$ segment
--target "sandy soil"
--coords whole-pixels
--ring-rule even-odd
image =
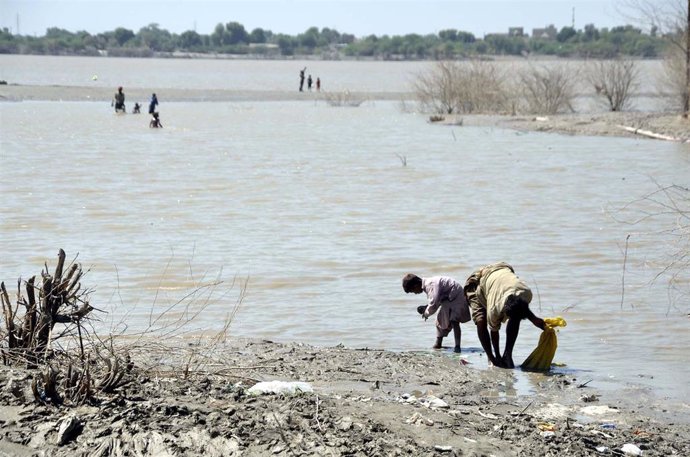
[[[163,95],[166,102],[196,101],[215,102],[238,101],[294,101],[319,99],[327,96],[328,92],[270,91],[172,89],[165,89],[165,94],[159,94],[159,99]],[[0,86],[0,101],[96,101],[111,102],[114,92],[111,88],[83,86],[39,86],[10,84]],[[351,97],[366,100],[398,100],[409,98],[411,94],[396,92],[351,92]],[[132,88],[125,90],[129,109],[136,100],[145,103],[150,99],[150,90]]]
[[[514,393],[514,370],[496,369],[480,370],[464,364],[462,356],[450,352],[404,353],[338,347],[326,348],[252,340],[234,340],[214,350],[215,363],[202,366],[192,361],[187,379],[183,376],[184,357],[173,361],[175,350],[156,350],[162,355],[152,363],[151,352],[139,363],[138,358],[123,379],[124,385],[109,393],[97,392],[95,400],[83,406],[42,404],[35,401],[30,385],[35,373],[17,368],[0,368],[0,455],[27,456],[191,455],[222,456],[393,456],[397,455],[528,456],[588,456],[603,453],[622,455],[622,446],[635,445],[646,456],[690,455],[690,420],[675,422],[652,417],[649,403],[642,408],[613,402],[578,379],[565,375],[539,375],[538,391],[522,398]],[[247,390],[258,381],[307,381],[314,391],[294,394],[252,394]],[[60,432],[71,421],[71,431]]]
[[[644,134],[649,132],[670,137],[679,142],[690,143],[690,121],[675,113],[639,112],[606,112],[604,113],[584,113],[564,114],[549,116],[487,116],[475,115],[450,117],[441,122],[450,125],[456,125],[461,122],[465,125],[504,127],[521,131],[532,131],[549,132],[573,135],[633,137],[643,138],[655,141],[660,140]],[[634,133],[623,128],[630,127],[640,130]]]

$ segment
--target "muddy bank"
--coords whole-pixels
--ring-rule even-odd
[[[655,140],[655,138],[646,136],[644,132],[650,132],[673,138],[679,142],[690,142],[690,120],[682,118],[679,113],[651,112],[605,112],[603,113],[579,113],[542,116],[491,116],[475,115],[448,117],[441,123],[452,125],[456,125],[461,122],[468,126],[489,126],[513,129],[519,131],[528,131],[547,132],[572,135],[603,136],[632,137]],[[631,127],[638,132],[627,130],[623,127]]]
[[[448,352],[404,353],[337,347],[326,348],[248,340],[236,340],[208,349],[204,360],[189,357],[183,349],[153,345],[132,352],[134,364],[114,393],[99,392],[90,404],[53,406],[36,402],[30,386],[35,373],[17,368],[0,368],[0,455],[30,456],[187,455],[227,456],[238,455],[314,456],[335,455],[370,456],[374,455],[559,456],[622,455],[622,447],[641,450],[643,456],[690,455],[690,421],[674,421],[652,416],[653,402],[637,406],[616,401],[586,385],[588,380],[566,375],[536,375],[536,390],[532,396],[517,396],[513,387],[515,371],[498,369],[480,370],[465,364],[463,357]],[[252,394],[250,388],[260,381],[304,381],[312,391],[295,394]]]

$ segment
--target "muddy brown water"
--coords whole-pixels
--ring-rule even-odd
[[[633,223],[643,211],[662,213],[652,201],[637,201],[662,186],[689,184],[689,146],[641,139],[577,137],[518,132],[487,127],[451,127],[428,124],[424,115],[403,111],[398,101],[368,101],[357,108],[334,108],[319,100],[292,101],[190,102],[166,100],[164,88],[290,90],[302,62],[218,62],[122,59],[32,58],[1,56],[2,79],[29,84],[47,84],[45,70],[53,70],[67,86],[98,73],[96,84],[129,86],[158,92],[163,130],[148,129],[148,115],[114,115],[109,103],[41,101],[0,103],[0,189],[2,197],[0,279],[14,287],[17,278],[33,275],[62,248],[91,270],[82,283],[92,289],[92,305],[104,310],[99,328],[130,332],[148,328],[155,316],[171,307],[165,322],[203,310],[186,329],[218,331],[240,296],[240,282],[248,281],[242,305],[231,326],[231,334],[317,344],[423,351],[433,344],[433,323],[421,321],[415,310],[422,298],[403,294],[399,281],[407,271],[427,275],[447,274],[462,281],[475,267],[498,260],[508,260],[535,291],[532,307],[541,316],[563,315],[569,325],[559,333],[558,370],[592,378],[595,386],[659,397],[688,409],[688,298],[669,289],[667,274],[655,279],[677,248],[668,232],[677,221],[672,213]],[[307,62],[329,87],[341,75],[341,86],[355,90],[404,91],[407,79],[422,64]],[[467,359],[479,368],[485,365],[473,325],[462,326]],[[538,340],[539,330],[524,324],[516,350],[516,362],[527,356]],[[515,390],[529,392],[534,376],[517,374]],[[687,291],[687,277],[677,285]]]

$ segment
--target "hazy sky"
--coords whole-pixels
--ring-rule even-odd
[[[159,27],[175,33],[194,30],[202,34],[210,34],[218,23],[239,22],[249,31],[258,27],[278,33],[297,34],[312,26],[333,28],[342,33],[351,33],[358,37],[369,35],[401,35],[409,33],[427,34],[450,28],[468,31],[481,38],[485,33],[504,32],[511,26],[523,26],[528,34],[533,28],[553,24],[558,28],[572,24],[573,8],[576,29],[593,22],[598,28],[626,24],[616,8],[621,0],[325,0],[82,0],[0,0],[0,27],[7,27],[14,33],[43,36],[48,27],[62,28],[73,32],[85,30],[92,34],[112,30],[121,26],[137,32],[141,28],[155,22]]]

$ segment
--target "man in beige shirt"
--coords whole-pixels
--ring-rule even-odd
[[[467,279],[464,289],[474,321],[476,325],[479,339],[490,361],[493,365],[505,368],[514,368],[514,363],[512,357],[513,348],[519,332],[520,321],[526,318],[539,328],[544,330],[544,321],[533,314],[529,307],[532,297],[532,293],[529,287],[515,275],[513,268],[504,262],[488,265],[476,271]],[[499,330],[502,323],[507,321],[505,353],[501,357],[500,348]]]
[[[442,346],[442,341],[453,329],[455,341],[454,352],[461,352],[461,334],[460,323],[470,322],[471,317],[462,285],[449,277],[440,276],[425,278],[412,274],[408,274],[403,278],[402,285],[405,292],[419,294],[423,292],[427,295],[427,305],[418,307],[421,315],[426,319],[438,311],[436,322],[437,334],[436,341],[433,348],[439,350]]]

